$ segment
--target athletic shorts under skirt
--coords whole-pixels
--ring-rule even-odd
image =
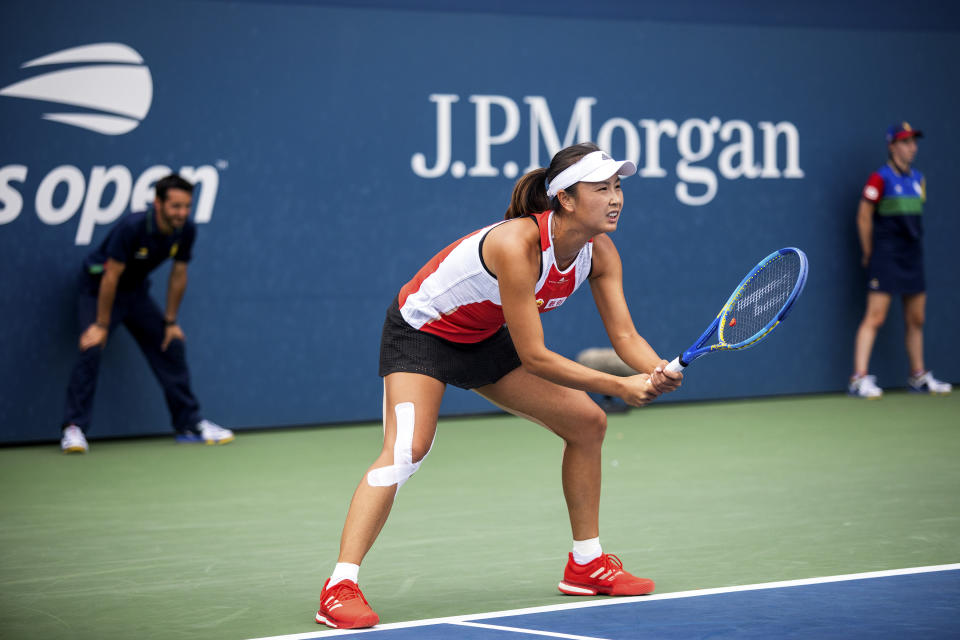
[[[506,327],[502,327],[492,336],[478,343],[455,343],[413,328],[404,319],[399,310],[398,300],[394,299],[386,314],[381,341],[379,375],[383,377],[393,372],[406,372],[422,374],[463,389],[473,389],[494,383],[522,364]]]

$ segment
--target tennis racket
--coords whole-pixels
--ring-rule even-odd
[[[808,262],[805,253],[798,248],[788,247],[774,252],[765,258],[751,270],[736,288],[711,324],[695,343],[667,365],[666,370],[676,372],[682,371],[697,358],[714,351],[743,349],[753,346],[765,338],[786,318],[804,287],[808,271]],[[716,332],[718,336],[718,343],[710,345],[705,345]]]

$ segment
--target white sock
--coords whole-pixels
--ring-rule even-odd
[[[572,553],[574,561],[578,564],[587,564],[602,555],[602,549],[600,544],[599,537],[580,541],[574,540]]]
[[[328,583],[328,588],[344,580],[350,580],[357,584],[358,582],[359,565],[350,563],[337,563]]]

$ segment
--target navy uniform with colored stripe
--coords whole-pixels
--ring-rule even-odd
[[[921,172],[912,168],[903,174],[890,164],[886,164],[871,175],[863,192],[863,197],[876,205],[873,217],[873,249],[868,269],[868,289],[895,294],[912,294],[925,292],[922,237],[923,233],[923,210],[926,194],[925,178]]]
[[[120,277],[110,319],[110,333],[122,323],[129,331],[143,353],[163,390],[174,429],[180,432],[190,431],[200,420],[199,405],[191,389],[184,344],[181,340],[172,340],[165,350],[161,350],[165,329],[164,315],[149,293],[150,283],[148,275],[168,258],[189,263],[197,229],[189,218],[181,229],[165,235],[157,227],[154,209],[148,212],[127,214],[113,227],[101,245],[85,259],[78,283],[78,328],[81,333],[97,320],[97,307],[101,276],[108,258],[124,263],[126,267]],[[73,424],[86,432],[91,422],[92,408],[103,347],[98,346],[79,352],[68,386],[64,425]]]

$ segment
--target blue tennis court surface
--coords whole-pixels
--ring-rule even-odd
[[[471,640],[517,640],[540,637],[595,640],[722,638],[901,638],[960,638],[960,564],[902,570],[659,595],[635,598],[582,601],[567,605],[384,625],[364,631],[323,631],[276,638],[297,639],[367,636],[366,640],[436,640],[452,638]]]

